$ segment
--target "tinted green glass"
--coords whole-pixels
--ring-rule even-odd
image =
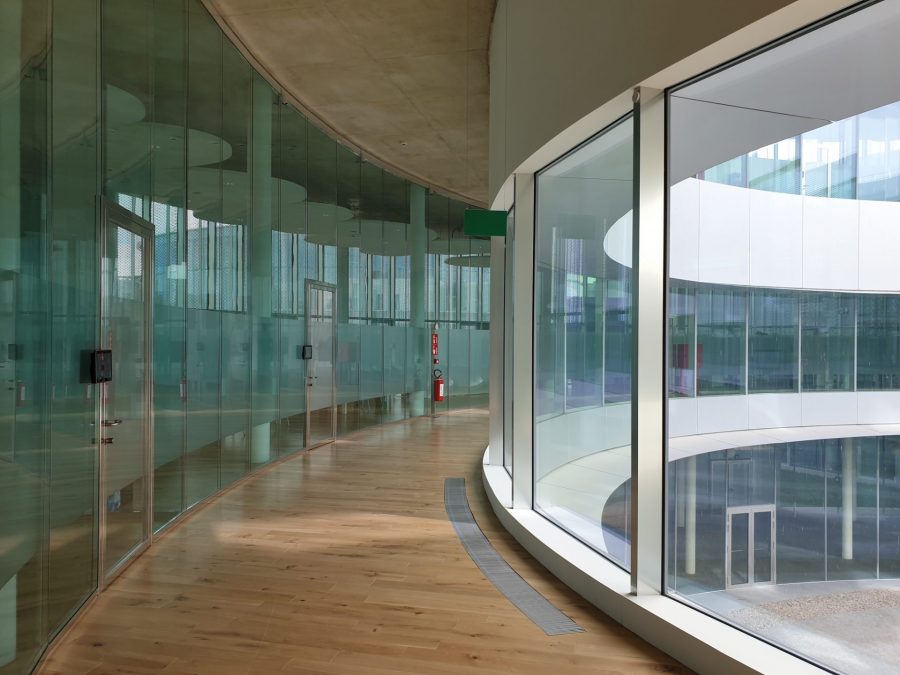
[[[151,189],[151,150],[153,123],[152,77],[153,73],[153,3],[149,0],[138,0],[126,3],[104,0],[102,4],[102,60],[104,116],[104,183],[106,196],[143,218],[149,216]]]
[[[53,399],[50,489],[49,589],[48,624],[51,629],[60,626],[80,605],[96,585],[96,509],[93,498],[96,475],[94,436],[94,391],[82,378],[82,354],[97,345],[98,246],[96,240],[96,193],[98,185],[97,147],[99,126],[97,52],[97,6],[92,0],[78,0],[64,5],[55,4],[53,16],[54,44],[52,80],[53,95],[51,124],[55,140],[52,167],[52,210],[54,241],[50,254],[53,273],[53,366],[51,371]]]
[[[185,428],[186,372],[185,363],[186,259],[186,140],[185,127],[187,86],[185,66],[187,25],[183,2],[179,0],[161,0],[153,4],[155,26],[165,26],[165,30],[153,30],[153,110],[151,166],[152,201],[149,217],[155,232],[154,267],[153,373],[154,399],[154,528],[161,528],[184,509],[183,480],[183,463]]]
[[[802,344],[801,349],[801,386],[804,391],[847,391],[853,389],[856,307],[857,298],[849,294],[823,293],[807,293],[801,299]]]
[[[223,139],[231,148],[231,155],[222,167],[222,215],[217,231],[217,308],[222,311],[221,356],[222,360],[221,389],[221,485],[227,485],[249,471],[251,388],[251,319],[249,311],[249,244],[252,222],[251,175],[252,140],[253,75],[249,64],[227,39],[223,44]]]
[[[0,549],[0,673],[26,673],[52,633],[66,622],[95,588],[98,561],[95,387],[85,380],[85,355],[99,344],[97,312],[100,274],[95,195],[101,194],[152,224],[154,259],[142,269],[146,279],[152,270],[153,464],[153,527],[162,529],[192,505],[276,456],[303,448],[306,367],[297,352],[306,342],[305,279],[319,279],[339,286],[336,314],[342,333],[337,360],[346,430],[424,412],[429,388],[428,318],[447,321],[441,340],[444,372],[453,380],[448,331],[466,332],[468,357],[453,350],[469,393],[486,378],[487,272],[451,261],[454,256],[475,255],[476,243],[461,239],[451,247],[450,202],[360,160],[283,103],[226,39],[199,0],[74,0],[54,3],[11,0],[0,5],[0,121],[0,381],[0,466],[0,493],[12,501],[0,503],[2,540],[16,543]],[[431,201],[438,205],[435,223],[427,218]],[[121,539],[123,551],[136,541],[131,535]],[[440,259],[428,259],[432,241]]]
[[[753,290],[750,295],[748,341],[748,359],[749,389],[750,393],[767,392],[786,392],[797,391],[798,380],[799,316],[799,298],[796,292],[782,292],[770,290]]]
[[[900,319],[900,296],[892,295],[863,295],[858,298],[857,387],[861,390],[887,390],[900,389]]]
[[[668,354],[668,388],[669,396],[680,397],[695,395],[696,314],[695,293],[693,288],[672,285],[669,292],[669,331]]]
[[[223,140],[223,36],[213,20],[199,4],[191,3],[188,15],[188,127],[199,132],[188,136],[187,159],[188,163],[187,276],[188,289],[186,407],[185,506],[190,506],[214,493],[220,486],[221,355],[222,313],[216,305],[223,295],[217,295],[218,234],[226,232],[222,222],[222,160],[230,157],[235,150]]]
[[[49,265],[45,253],[50,245],[46,209],[48,201],[48,122],[47,3],[10,1],[0,11],[0,53],[5,74],[0,102],[0,271],[0,479],[0,540],[8,543],[0,546],[0,673],[26,673],[45,639],[45,616],[49,597],[46,585],[47,511],[44,489],[50,470],[48,423],[50,411],[47,355],[50,351]],[[67,588],[57,578],[55,584],[69,610],[73,594],[78,593],[78,582]],[[56,356],[68,373],[72,354],[69,350]],[[65,523],[56,518],[56,531]]]
[[[708,287],[697,289],[697,393],[701,395],[745,393],[746,342],[746,289]]]

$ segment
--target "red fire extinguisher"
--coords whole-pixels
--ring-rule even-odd
[[[445,395],[445,391],[444,389],[445,383],[440,369],[434,369],[433,374],[434,378],[433,383],[433,401],[438,402],[444,401]]]

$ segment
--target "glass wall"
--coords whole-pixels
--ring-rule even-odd
[[[535,424],[535,509],[619,564],[629,565],[630,515],[627,479],[630,475],[630,429],[632,318],[631,268],[619,263],[623,248],[608,236],[616,224],[630,223],[633,198],[633,121],[628,117],[537,175],[537,209],[535,240],[535,354],[534,406]]]
[[[880,293],[841,293],[817,291],[754,289],[708,285],[684,285],[683,280],[673,280],[669,290],[669,331],[668,364],[670,398],[725,394],[860,391],[900,391],[900,295]],[[694,381],[694,363],[699,364],[696,387]]]
[[[670,508],[669,528],[669,589],[695,603],[721,613],[725,619],[748,627],[785,646],[806,653],[812,631],[832,642],[827,665],[846,668],[860,645],[851,624],[838,631],[819,615],[821,605],[835,603],[832,611],[840,614],[852,605],[860,623],[875,632],[877,628],[866,613],[878,612],[876,594],[896,592],[898,520],[895,506],[897,479],[894,464],[898,439],[895,435],[877,437],[825,439],[718,450],[676,460],[669,464]],[[887,663],[874,634],[870,640],[876,660],[865,663]],[[878,587],[864,581],[884,580]],[[773,584],[787,587],[775,592]]]
[[[896,121],[900,82],[876,74],[883,55],[894,50],[887,37],[900,26],[900,13],[892,3],[876,3],[669,92],[669,297],[668,336],[669,446],[666,556],[668,593],[814,661],[843,672],[895,672],[899,664],[882,597],[897,593],[896,436],[889,435],[900,420],[892,394],[900,388],[900,284],[894,271],[899,173],[894,165],[900,142]],[[855,73],[853,87],[834,75],[836,69]],[[713,393],[757,396],[711,400]],[[834,81],[835,89],[827,92],[821,83]]]
[[[258,467],[304,447],[306,407],[306,281],[314,280],[335,286],[338,346],[335,364],[338,434],[427,412],[431,398],[428,335],[437,322],[447,398],[438,410],[487,405],[490,242],[462,236],[464,204],[426,190],[361,159],[287,106],[222,33],[198,0],[7,0],[0,11],[0,515],[0,674],[28,673],[52,637],[96,589],[98,542],[96,392],[88,380],[86,356],[98,346],[99,262],[97,194],[148,222],[153,234],[153,526],[159,531],[188,509]]]

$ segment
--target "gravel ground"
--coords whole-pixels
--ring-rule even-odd
[[[869,589],[865,590],[807,596],[766,603],[752,607],[748,607],[731,612],[729,618],[752,630],[765,631],[783,623],[800,623],[827,616],[870,611],[878,609],[900,608],[900,590],[890,589]]]

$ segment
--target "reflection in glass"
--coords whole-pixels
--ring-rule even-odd
[[[767,290],[753,290],[750,295],[748,338],[749,392],[787,392],[796,391],[798,382],[799,312],[799,299],[796,293]]]
[[[104,530],[101,534],[105,575],[109,575],[146,541],[147,477],[145,473],[148,449],[148,370],[147,319],[149,315],[146,286],[148,254],[146,238],[107,217],[104,227],[105,245],[102,266],[101,347],[112,351],[112,381],[102,384],[103,402],[101,409],[101,459],[102,473],[101,506],[104,510]]]
[[[668,325],[669,392],[666,550],[668,591],[744,629],[842,672],[895,672],[898,666],[893,632],[886,629],[879,597],[898,588],[897,437],[880,435],[898,420],[893,396],[900,387],[900,295],[889,252],[895,248],[896,201],[900,198],[900,133],[897,86],[876,74],[883,52],[865,45],[890,45],[900,20],[896,4],[873,3],[677,88],[669,98],[669,162],[672,204]],[[696,294],[696,392],[690,385],[690,290]],[[852,84],[833,77],[837,63],[857,73]]]
[[[771,557],[772,547],[772,524],[773,512],[769,510],[753,512],[753,567],[754,571],[753,578],[753,583],[764,583],[772,581],[772,561]]]
[[[801,386],[804,391],[850,390],[853,386],[855,341],[856,299],[853,295],[832,293],[807,293],[802,296],[801,303],[802,342],[801,349],[802,361],[801,365],[802,381]]]
[[[489,242],[459,236],[465,206],[377,168],[310,125],[302,114],[285,103],[229,42],[199,0],[65,0],[4,0],[0,14],[0,292],[0,618],[0,673],[21,675],[96,588],[101,545],[111,565],[144,539],[145,507],[153,490],[153,529],[164,529],[190,508],[269,460],[303,449],[307,403],[302,345],[307,344],[305,281],[313,278],[338,285],[338,342],[335,364],[341,387],[339,432],[425,413],[430,371],[428,323],[440,321],[442,368],[453,383],[443,408],[486,405],[489,308]],[[128,349],[117,349],[116,428],[109,486],[98,482],[97,386],[87,383],[85,356],[102,344],[98,314],[101,277],[97,193],[151,224],[154,258],[141,265],[141,282],[152,295],[151,360],[133,360],[144,338],[127,311],[138,284],[133,262],[140,246],[127,235],[108,244],[122,261],[106,268],[114,277],[115,340],[127,342]],[[136,474],[136,446],[126,443],[128,414],[141,400],[123,390],[148,374],[152,363],[153,482]],[[110,539],[101,543],[97,521],[104,511]]]
[[[697,393],[701,395],[743,393],[745,389],[746,361],[746,290],[737,288],[709,287],[697,290]]]
[[[626,255],[610,232],[615,225],[631,227],[633,123],[629,117],[542,172],[537,178],[537,212],[535,248],[535,508],[622,566],[629,565],[630,527],[630,422],[632,317],[631,270],[614,261]]]
[[[674,397],[691,396],[695,395],[695,361],[696,347],[695,343],[696,321],[695,294],[692,288],[672,285],[669,291],[668,389],[669,395]]]
[[[730,568],[729,577],[729,585],[733,586],[746,584],[749,580],[749,564],[750,514],[746,512],[736,512],[729,515]]]

